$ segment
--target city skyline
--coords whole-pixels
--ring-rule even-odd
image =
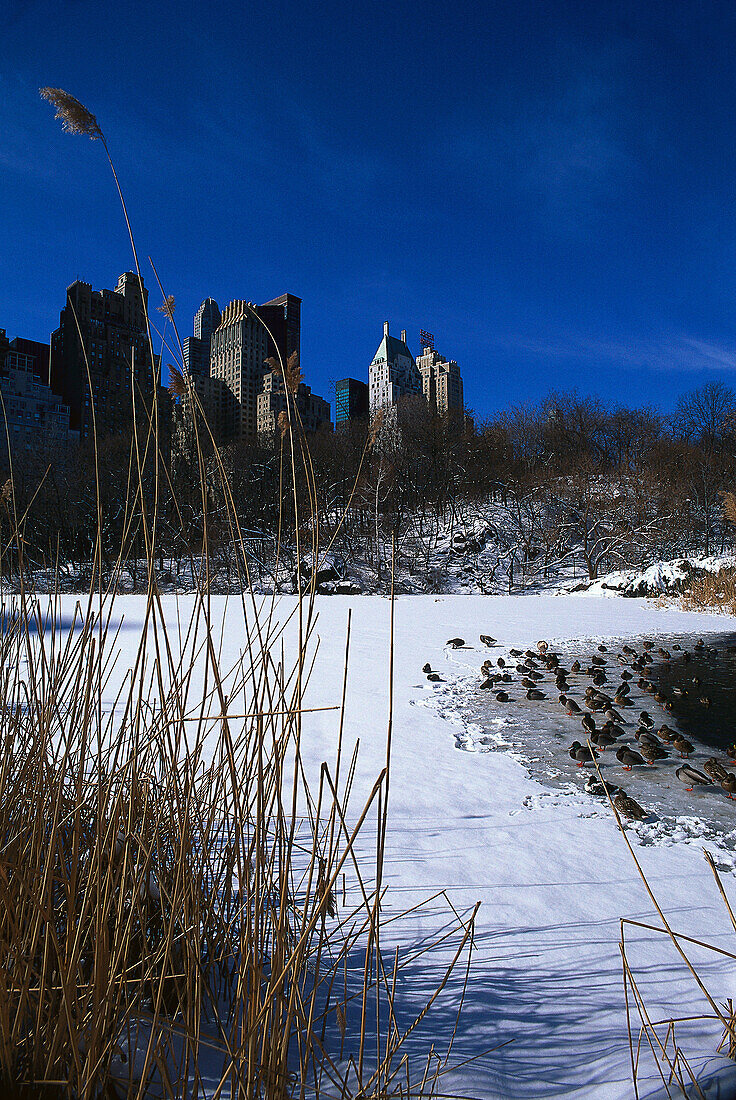
[[[153,285],[149,254],[187,321],[208,294],[221,302],[257,287],[294,286],[305,300],[303,363],[321,393],[373,355],[376,325],[399,316],[411,336],[427,326],[463,367],[466,404],[480,416],[565,389],[672,410],[679,394],[710,380],[736,379],[736,276],[731,259],[736,243],[731,207],[736,160],[736,80],[731,59],[736,13],[728,4],[581,4],[461,5],[451,20],[442,6],[430,2],[418,21],[415,6],[400,3],[384,13],[363,2],[346,14],[329,3],[315,12],[286,1],[276,21],[269,9],[238,13],[216,0],[204,27],[193,6],[165,2],[154,12],[136,0],[109,22],[86,0],[61,6],[34,0],[14,7],[0,43],[0,90],[7,127],[1,156],[5,193],[0,222],[7,262],[0,276],[0,303],[6,324],[38,340],[50,334],[57,291],[78,276],[104,285],[110,270],[130,267],[126,232],[100,146],[62,133],[36,92],[42,83],[65,87],[99,116],[118,168],[141,253],[144,280]],[[167,28],[167,50],[155,48],[163,25]],[[458,79],[445,79],[448,57]]]
[[[165,388],[171,379],[165,359],[172,359],[190,378],[220,443],[270,434],[284,406],[283,383],[270,379],[277,357],[286,365],[295,356],[296,372],[303,378],[300,361],[302,299],[288,291],[260,306],[242,299],[232,299],[223,312],[211,296],[203,300],[193,315],[190,335],[184,332],[181,317],[177,324],[181,345],[161,330],[157,318],[150,315],[149,290],[133,271],[120,274],[115,289],[95,290],[88,281],[78,279],[67,287],[67,303],[60,312],[60,327],[52,331],[49,344],[35,343],[17,334],[11,348],[31,351],[39,365],[32,368],[38,383],[50,382],[50,393],[67,402],[67,426],[77,438],[89,435],[91,407],[85,381],[87,371],[75,327],[80,324],[88,351],[99,433],[105,435],[123,428],[131,363],[137,363],[136,375],[148,357],[144,305],[148,308],[155,356]],[[402,330],[400,340],[389,335],[390,321],[383,322],[383,338],[371,363],[355,369],[369,381],[346,378],[334,383],[335,424],[364,419],[399,403],[406,396],[423,396],[428,406],[441,415],[464,413],[462,376],[456,360],[448,360],[434,349],[434,336],[421,329],[418,338],[421,357],[409,350],[407,330]],[[332,426],[332,404],[300,380],[296,401],[306,432]],[[233,322],[246,327],[235,338],[224,333]],[[168,315],[175,306],[170,299],[158,310]],[[343,391],[346,384],[352,385],[351,398]],[[138,351],[134,361],[130,348]],[[393,362],[398,350],[400,363]]]

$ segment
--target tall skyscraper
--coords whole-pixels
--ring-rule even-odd
[[[148,292],[134,272],[125,272],[119,277],[115,290],[93,291],[91,285],[77,280],[67,288],[66,304],[60,315],[60,326],[51,336],[51,386],[70,408],[71,429],[79,431],[81,440],[92,434],[92,398],[99,436],[126,430],[132,422],[133,397],[150,405],[160,365],[160,356],[151,354],[147,331],[145,308]],[[160,391],[161,401],[167,402],[166,391]]]
[[[422,394],[422,380],[413,357],[406,343],[406,330],[402,331],[400,340],[389,334],[389,322],[385,321],[384,326],[383,337],[369,368],[369,400],[371,417],[380,410],[397,406],[402,397]]]
[[[214,414],[218,437],[225,443],[232,441],[254,441],[257,436],[257,399],[262,387],[264,375],[270,369],[264,364],[269,354],[268,338],[265,330],[255,314],[258,307],[243,300],[232,300],[224,310],[220,325],[212,335],[210,359],[210,376],[222,384],[215,389],[215,403]]]
[[[201,440],[208,440],[210,430],[215,436],[218,430],[219,403],[217,397],[222,384],[210,378],[211,337],[221,321],[221,314],[217,301],[208,297],[198,308],[193,320],[193,335],[185,338],[182,343],[184,373],[188,378],[189,392],[174,398],[172,406],[172,451],[190,457],[196,445],[195,423]],[[202,414],[207,422],[207,428],[201,422]]]
[[[463,385],[457,361],[448,361],[432,347],[425,347],[416,361],[418,369],[421,375],[424,395],[429,405],[441,415],[450,413],[462,416],[464,412]]]
[[[211,341],[212,334],[220,324],[221,315],[218,303],[209,297],[200,306],[194,318],[194,335],[186,337],[182,343],[184,368],[194,379],[209,376],[209,365]]]
[[[365,382],[351,378],[338,380],[335,385],[336,401],[335,424],[337,428],[353,420],[367,419],[369,415],[369,387]]]
[[[194,318],[194,336],[198,339],[209,342],[213,333],[219,325],[221,321],[221,312],[216,301],[211,298],[207,298],[200,306]]]
[[[277,348],[285,364],[293,352],[300,356],[301,299],[294,295],[286,293],[257,307],[257,312],[271,331],[274,339],[268,341],[268,356],[278,359]]]

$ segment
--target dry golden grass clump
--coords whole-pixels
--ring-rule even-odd
[[[723,495],[723,503],[724,513],[729,522],[734,526],[736,526],[736,495],[732,492],[725,492]]]
[[[382,949],[383,865],[390,752],[363,805],[350,806],[358,746],[348,759],[342,745],[351,623],[348,619],[343,697],[332,706],[338,731],[334,765],[322,764],[317,791],[311,789],[301,750],[315,616],[313,593],[294,607],[296,642],[289,650],[274,601],[261,607],[247,591],[228,608],[227,635],[236,630],[245,641],[235,664],[214,642],[226,632],[204,578],[188,620],[179,617],[171,634],[156,584],[155,543],[151,542],[148,597],[136,644],[119,670],[121,636],[110,626],[121,598],[97,585],[64,624],[60,599],[22,594],[0,608],[0,949],[0,1095],[88,1097],[228,1095],[251,1099],[312,1095],[410,1096],[447,1070],[435,1049],[415,1074],[402,1049],[472,942],[474,914],[453,923],[458,949],[440,985],[403,1029],[398,1026],[396,989],[405,963],[397,949]],[[355,844],[368,820],[377,833],[375,864],[364,866]]]
[[[22,599],[3,609],[0,736],[5,747],[0,776],[0,1089],[62,1087],[64,1096],[183,1095],[207,1071],[234,1096],[289,1096],[295,1081],[311,1080],[313,1089],[342,1077],[323,1049],[326,1025],[336,1006],[330,993],[366,931],[369,982],[342,991],[343,1001],[357,998],[366,1013],[382,984],[376,905],[356,866],[353,846],[361,824],[386,782],[383,772],[350,831],[345,776],[323,767],[319,793],[312,795],[303,776],[298,747],[306,681],[300,651],[291,671],[271,662],[281,631],[244,613],[243,629],[261,636],[225,676],[210,640],[217,632],[203,592],[187,631],[191,642],[178,652],[153,598],[136,652],[112,710],[101,707],[118,643],[108,628],[113,604],[78,611],[69,629],[58,628],[59,608]],[[337,878],[350,867],[358,898],[337,924]],[[399,1037],[390,1036],[377,1061],[362,1044],[358,1075],[368,1080],[383,1067]]]
[[[716,609],[736,615],[736,568],[726,567],[721,569],[716,573],[704,573],[693,580],[688,591],[684,597],[683,604],[687,609],[698,610],[709,610]]]
[[[102,591],[100,563],[91,591],[66,622],[59,598],[22,593],[0,609],[0,952],[0,1095],[87,1097],[230,1095],[249,1099],[304,1095],[381,1096],[418,1094],[447,1070],[436,1049],[415,1073],[402,1049],[472,942],[473,915],[454,921],[457,951],[439,986],[400,1029],[396,990],[405,963],[398,950],[382,948],[382,866],[386,840],[390,735],[385,765],[362,804],[350,805],[358,746],[347,759],[343,744],[350,628],[348,620],[343,697],[333,705],[338,740],[333,764],[322,763],[316,791],[311,788],[301,749],[315,617],[313,590],[291,612],[296,641],[288,646],[274,599],[260,606],[242,575],[243,596],[230,604],[226,628],[212,604],[205,568],[189,619],[176,615],[173,635],[157,588],[155,540],[149,538],[149,590],[136,644],[118,670],[121,638],[109,624],[124,611],[114,591]],[[377,832],[375,863],[364,865],[355,844],[368,821]],[[236,631],[244,640],[236,661],[225,657],[215,640]]]

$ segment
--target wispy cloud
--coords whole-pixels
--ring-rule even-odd
[[[631,369],[647,369],[659,371],[736,371],[736,346],[704,341],[683,335],[666,336],[642,339],[633,337],[629,340],[610,340],[582,335],[568,335],[553,338],[512,335],[495,339],[496,346],[537,358],[552,360],[565,360]]]
[[[618,126],[619,108],[615,82],[602,74],[583,74],[571,79],[555,99],[538,104],[518,129],[519,174],[522,185],[536,196],[547,213],[569,228],[587,224],[603,210],[610,195],[633,170],[632,160],[627,151]]]
[[[519,202],[551,231],[568,235],[590,230],[599,221],[605,219],[638,180],[642,135],[634,128],[637,138],[633,142],[631,92],[628,82],[630,43],[613,42],[607,52],[581,52],[569,43],[561,45],[544,74],[531,84],[499,92],[481,115],[454,120],[455,126],[444,134],[445,154],[453,157],[461,168],[476,170],[480,160],[493,183],[488,193],[495,205],[502,193]]]

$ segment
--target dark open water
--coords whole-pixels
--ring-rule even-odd
[[[686,735],[725,753],[736,740],[736,635],[730,633],[705,639],[706,645],[700,648],[693,644],[700,639],[681,639],[680,643],[690,656],[689,660],[679,653],[673,651],[671,661],[660,661],[652,666],[651,678],[669,699],[672,705],[671,714]],[[710,706],[704,705],[700,699],[705,696],[710,702]],[[673,689],[681,689],[682,695],[673,693]]]

